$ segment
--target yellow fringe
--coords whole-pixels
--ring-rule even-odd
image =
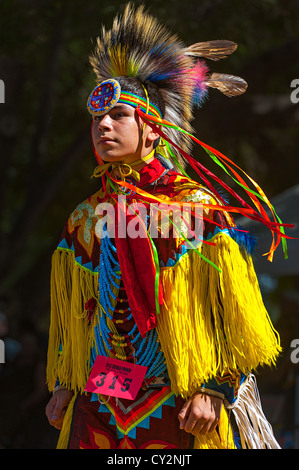
[[[244,258],[240,252],[238,244],[226,234],[218,234],[213,240],[215,247],[205,244],[201,248],[202,254],[218,266],[221,274],[194,251],[183,256],[175,266],[161,269],[161,276],[167,309],[163,305],[157,318],[158,322],[157,329],[161,346],[165,356],[168,370],[174,392],[186,398],[195,393],[199,385],[215,375],[239,369],[245,372],[256,369],[260,365],[273,365],[281,349],[278,335],[273,326],[264,305],[251,258]]]
[[[225,234],[218,234],[214,239],[216,248],[203,244],[201,253],[213,262],[221,269],[221,274],[195,252],[183,256],[175,267],[161,269],[161,276],[165,297],[165,303],[157,317],[158,323],[157,329],[161,346],[165,356],[173,391],[187,399],[197,391],[199,385],[216,375],[239,368],[245,372],[256,369],[259,365],[274,364],[277,356],[281,350],[277,333],[274,329],[264,306],[251,258],[245,259],[240,253],[237,243]],[[53,253],[51,284],[51,319],[49,341],[47,371],[47,380],[50,391],[54,389],[57,377],[61,384],[77,393],[83,392],[89,375],[90,350],[94,340],[94,326],[101,313],[97,310],[91,323],[86,318],[84,306],[91,297],[98,298],[98,275],[84,269],[75,263],[73,251],[57,250]],[[223,408],[219,425],[219,432],[215,431],[205,436],[196,436],[194,448],[234,448],[232,435],[226,410]],[[67,411],[57,447],[62,449],[67,447],[75,396]],[[63,349],[59,356],[60,343]]]
[[[224,406],[222,406],[221,414],[220,419],[218,424],[218,428],[211,432],[204,435],[199,434],[195,436],[194,449],[236,449],[234,441],[233,434],[229,419],[228,413]]]
[[[75,263],[73,252],[64,250],[56,250],[53,255],[52,260],[51,289],[51,320],[50,324],[47,369],[47,383],[50,391],[54,389],[57,378],[59,378],[60,383],[75,392],[79,391],[83,392],[88,378],[90,353],[94,337],[94,321],[90,323],[86,317],[85,304],[91,297],[98,298],[98,275],[84,269]],[[59,348],[62,344],[62,352],[59,356]]]
[[[77,397],[77,396],[75,393],[70,402],[66,411],[63,421],[62,429],[61,429],[56,449],[67,449],[68,445],[71,427],[72,422],[73,410],[74,404]]]

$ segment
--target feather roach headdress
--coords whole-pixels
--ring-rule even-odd
[[[136,77],[144,84],[150,82],[158,88],[165,105],[164,119],[185,130],[191,132],[192,109],[196,106],[201,105],[206,96],[209,87],[216,88],[228,96],[234,96],[243,93],[248,86],[242,78],[221,74],[209,73],[208,68],[202,58],[218,60],[232,53],[238,47],[235,43],[228,41],[214,41],[194,44],[188,47],[175,35],[153,17],[145,13],[143,5],[135,9],[128,3],[122,16],[117,16],[114,20],[112,28],[108,31],[103,27],[90,61],[97,78],[98,83],[108,79],[120,77]],[[179,147],[186,151],[190,150],[190,139],[186,135],[169,128],[165,132]],[[174,150],[181,164],[182,163],[180,151]]]
[[[200,141],[191,134],[191,122],[194,107],[202,104],[209,88],[215,88],[227,96],[238,96],[246,91],[247,83],[240,77],[218,73],[210,72],[204,59],[215,61],[225,58],[236,50],[237,46],[234,42],[222,40],[196,43],[188,47],[155,18],[145,12],[143,5],[136,9],[128,3],[122,15],[116,17],[110,30],[103,27],[90,60],[98,84],[88,98],[87,108],[91,114],[104,114],[118,102],[124,102],[136,107],[137,112],[143,121],[154,129],[160,136],[162,144],[158,147],[157,151],[171,160],[174,167],[187,176],[185,172],[185,163],[189,163],[204,183],[213,193],[219,202],[219,210],[238,213],[263,223],[272,231],[273,241],[268,257],[271,261],[274,252],[282,237],[284,251],[287,258],[284,227],[292,225],[282,224],[273,207],[258,184],[240,168],[219,151]],[[193,141],[199,144],[220,167],[237,183],[245,190],[254,207],[252,207],[220,179],[189,154],[190,146]],[[123,91],[118,81],[119,77],[129,80],[133,77],[139,80],[144,92],[143,97]],[[151,102],[147,92],[148,83],[159,91],[165,108],[164,113]],[[237,200],[240,206],[230,206],[210,182],[208,178],[213,179]],[[267,205],[273,217],[272,222],[261,203]],[[245,179],[249,180],[252,187],[248,186]],[[278,240],[273,239],[276,233]]]

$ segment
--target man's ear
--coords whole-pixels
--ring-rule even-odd
[[[158,133],[154,132],[150,127],[147,134],[147,137],[145,138],[147,138],[150,143],[151,141],[151,143],[155,141],[160,137]]]

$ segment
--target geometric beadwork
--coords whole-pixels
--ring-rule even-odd
[[[120,84],[114,79],[110,79],[104,81],[93,90],[89,96],[87,103],[87,108],[89,112],[93,115],[101,115],[107,113],[118,101],[120,96],[121,90]]]
[[[121,400],[116,403],[113,397],[105,404],[100,404],[98,411],[100,413],[111,413],[111,418],[109,424],[116,426],[118,438],[126,436],[136,440],[136,434],[137,428],[141,428],[150,429],[150,419],[155,418],[162,419],[162,408],[165,406],[175,407],[175,399],[174,392],[171,391],[170,387],[164,387],[156,389],[151,389],[144,393],[137,402],[132,402],[126,410]],[[92,393],[91,401],[98,401],[98,395]]]

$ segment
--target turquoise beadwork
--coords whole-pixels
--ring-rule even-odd
[[[117,300],[117,296],[112,291],[111,285],[119,289],[121,280],[120,267],[117,258],[116,248],[113,244],[110,238],[107,236],[101,240],[101,249],[99,275],[99,302],[101,306],[99,322],[95,327],[95,343],[91,353],[91,366],[96,358],[97,354],[107,356],[107,351],[114,355],[113,343],[123,347],[129,347],[133,353],[129,358],[134,360],[137,364],[148,368],[146,375],[147,380],[167,373],[164,355],[160,349],[156,330],[152,329],[142,339],[135,323],[133,327],[126,335],[118,335],[116,340],[113,339],[114,336],[108,326],[106,317],[113,321],[113,314],[115,310],[112,304],[113,301]],[[125,310],[130,314],[124,317],[124,321],[132,319],[132,315],[129,308]]]

